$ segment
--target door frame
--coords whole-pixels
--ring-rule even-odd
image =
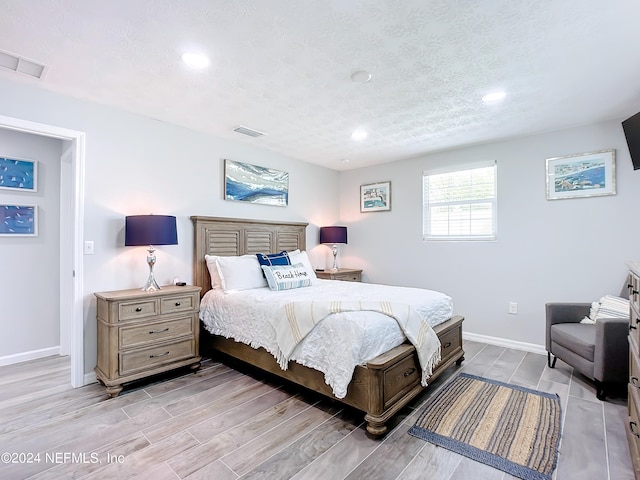
[[[79,131],[0,115],[0,128],[70,141],[72,145],[61,155],[60,162],[70,157],[70,168],[61,168],[61,198],[67,198],[71,207],[70,216],[60,212],[60,258],[72,264],[60,265],[60,273],[61,283],[71,275],[71,288],[61,287],[60,309],[61,335],[68,333],[67,337],[71,362],[71,386],[75,388],[85,385],[84,364],[83,284],[83,251],[82,247],[84,226],[84,176],[85,154],[85,133]],[[61,347],[66,350],[65,340],[61,338]]]

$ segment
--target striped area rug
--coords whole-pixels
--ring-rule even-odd
[[[560,438],[561,409],[558,396],[467,374],[461,373],[439,391],[428,403],[414,426],[409,430],[410,434],[506,472],[516,477],[527,480],[549,480],[557,462],[557,451]]]

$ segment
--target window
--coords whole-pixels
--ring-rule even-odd
[[[496,163],[492,162],[463,167],[463,169],[430,171],[423,172],[423,240],[495,240],[496,236],[497,212]]]

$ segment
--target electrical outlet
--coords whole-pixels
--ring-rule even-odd
[[[514,314],[514,315],[518,313],[518,304],[515,302],[509,302],[508,306],[508,310],[509,314]]]
[[[94,242],[92,241],[85,241],[84,244],[84,254],[87,255],[92,255],[95,253],[94,246]]]

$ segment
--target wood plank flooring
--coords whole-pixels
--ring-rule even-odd
[[[0,452],[14,453],[13,457],[2,456],[0,479],[121,479],[133,477],[158,480],[311,479],[461,479],[506,480],[514,477],[408,435],[425,401],[456,373],[461,371],[559,394],[563,410],[563,432],[555,480],[634,480],[625,436],[626,398],[615,398],[602,402],[596,399],[594,385],[559,360],[555,369],[548,369],[545,356],[468,341],[464,343],[467,358],[461,367],[452,367],[394,420],[393,429],[381,442],[367,438],[362,420],[363,414],[299,388],[207,360],[196,374],[184,370],[129,386],[117,397],[109,400],[102,386],[95,384],[76,389],[69,388],[69,359],[60,356],[0,367]]]

